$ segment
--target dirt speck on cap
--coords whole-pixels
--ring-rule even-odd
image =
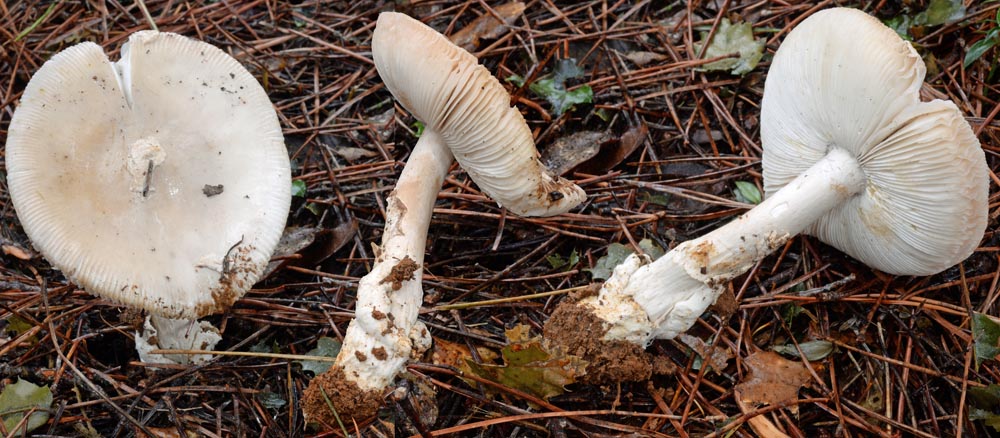
[[[647,380],[654,374],[672,374],[676,369],[669,361],[657,359],[639,346],[626,341],[608,341],[603,339],[607,329],[604,322],[589,309],[574,303],[562,302],[550,317],[544,328],[544,337],[555,345],[562,346],[570,354],[582,357],[589,362],[583,380],[595,384],[604,384],[622,382]]]
[[[302,403],[303,412],[310,422],[320,423],[336,429],[338,423],[333,411],[334,409],[345,424],[353,423],[355,419],[360,425],[365,419],[374,416],[381,404],[381,394],[377,392],[361,390],[355,383],[347,380],[342,368],[335,366],[311,380],[303,394]],[[330,405],[325,401],[328,397]],[[332,404],[333,410],[329,409]]]

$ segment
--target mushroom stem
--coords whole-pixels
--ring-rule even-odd
[[[330,416],[325,399],[329,398],[339,415],[361,419],[374,413],[383,390],[390,385],[412,356],[422,354],[430,345],[430,336],[423,324],[417,321],[418,311],[423,300],[422,267],[428,230],[435,201],[453,158],[452,154],[437,132],[427,129],[416,144],[388,200],[385,229],[372,270],[360,280],[354,320],[349,325],[337,361],[329,371],[313,380],[306,392],[305,410],[308,417],[322,420]],[[345,381],[328,384],[324,376],[341,374]],[[348,389],[345,384],[355,386]]]
[[[794,236],[806,230],[822,216],[866,188],[866,177],[858,161],[841,148],[831,148],[827,155],[772,196],[735,220],[704,236],[682,243],[655,262],[637,268],[616,270],[598,296],[586,299],[580,303],[589,307],[610,325],[606,339],[626,339],[644,346],[654,338],[670,339],[687,330],[716,299],[723,290],[727,281],[743,273]],[[623,266],[642,264],[636,255]],[[635,305],[642,309],[638,318],[625,316],[635,311]],[[628,280],[622,284],[622,275]]]
[[[136,348],[142,361],[147,363],[162,364],[204,364],[213,358],[212,354],[197,354],[193,355],[177,354],[163,355],[151,352],[158,349],[195,350],[214,350],[215,345],[222,339],[219,330],[208,322],[186,319],[174,319],[152,314],[146,318],[143,330],[135,335]]]

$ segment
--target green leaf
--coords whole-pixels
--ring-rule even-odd
[[[704,59],[713,58],[721,56],[739,54],[738,58],[724,59],[703,65],[701,70],[712,71],[729,71],[735,75],[742,75],[748,73],[754,69],[762,58],[765,45],[765,39],[755,39],[753,35],[753,27],[748,23],[732,24],[727,18],[723,18],[717,27],[716,31],[705,52]],[[696,50],[700,51],[708,37],[708,32],[701,32],[701,42],[696,44]]]
[[[414,122],[412,126],[413,126],[416,132],[415,133],[415,137],[420,138],[423,134],[426,127],[426,126],[423,122],[417,121],[415,122]]]
[[[52,406],[53,398],[50,388],[46,386],[37,386],[27,381],[19,379],[16,383],[8,384],[0,394],[0,413],[5,429],[9,432],[14,430],[29,410],[36,409],[22,426],[14,436],[25,436],[22,432],[29,432],[42,426],[48,421],[49,417],[48,409]]]
[[[1000,385],[992,384],[987,387],[969,387],[968,391],[971,407],[969,413],[969,418],[973,420],[981,420],[986,425],[994,429],[995,431],[1000,432],[1000,414],[997,412],[1000,407]]]
[[[523,87],[525,82],[524,78],[522,76],[515,74],[512,75],[505,78],[505,81],[512,83],[518,87]]]
[[[587,362],[575,356],[565,354],[559,349],[550,350],[543,342],[541,337],[529,337],[530,326],[519,325],[507,331],[509,344],[501,350],[504,365],[482,364],[466,359],[468,365],[473,373],[481,377],[546,399],[565,392],[564,386],[575,382],[577,377],[585,373]]]
[[[593,102],[593,91],[589,85],[583,85],[571,91],[566,88],[566,80],[582,77],[585,73],[576,63],[574,58],[558,60],[552,72],[530,84],[529,88],[534,94],[547,100],[556,116],[559,116],[579,104]],[[506,80],[520,87],[524,85],[524,78],[518,75],[511,75]]]
[[[552,254],[546,258],[552,268],[557,269],[564,268],[568,270],[575,266],[579,261],[579,255],[575,249],[571,251],[571,252],[568,258],[564,258],[558,254]]]
[[[338,340],[327,337],[322,337],[318,339],[316,348],[306,353],[307,356],[312,356],[334,358],[338,355],[341,349],[341,344]],[[332,364],[332,362],[303,360],[305,361],[296,361],[301,364],[304,371],[311,371],[314,375],[318,375],[326,371]]]
[[[641,240],[638,244],[639,248],[648,256],[654,261],[656,260],[665,254],[665,250],[658,245],[650,239],[646,238]]]
[[[314,203],[309,203],[304,207],[318,217],[322,215],[322,210],[320,206],[318,204]]]
[[[935,26],[956,21],[965,16],[966,9],[962,0],[931,0],[926,10],[920,13],[915,17],[914,21],[919,25]]]
[[[668,195],[664,194],[655,194],[645,191],[639,192],[639,197],[640,201],[649,203],[665,207],[669,206],[669,199]]]
[[[974,313],[972,319],[972,331],[974,339],[974,348],[976,356],[976,364],[977,368],[983,361],[994,359],[1000,352],[998,338],[1000,338],[1000,325],[993,321],[989,316],[979,313]]]
[[[910,34],[909,30],[913,25],[913,20],[910,16],[903,14],[884,20],[884,24],[895,31],[903,40],[912,41],[912,37]]]
[[[14,337],[18,337],[33,328],[32,324],[17,315],[12,315],[7,321],[7,326],[6,330],[10,332]],[[37,340],[35,336],[31,336],[24,341],[28,344],[33,345],[37,343]]]
[[[762,196],[756,185],[750,182],[744,181],[735,181],[736,188],[735,192],[735,196],[738,201],[751,204],[759,204],[762,200]]]
[[[964,67],[967,68],[973,63],[984,55],[988,51],[1000,43],[1000,28],[994,28],[984,38],[971,45],[967,52],[963,62]]]
[[[301,180],[292,180],[292,196],[297,197],[305,197],[306,193],[306,183]]]
[[[584,269],[584,271],[590,272],[594,280],[606,280],[611,276],[613,269],[619,265],[630,255],[635,251],[619,243],[613,243],[608,246],[608,251],[606,255],[598,259],[593,268]]]
[[[821,340],[812,341],[799,343],[799,347],[807,360],[812,361],[820,360],[828,356],[833,352],[833,346],[832,342]],[[799,351],[794,344],[788,344],[784,345],[777,345],[770,347],[773,351],[795,357],[800,357]]]

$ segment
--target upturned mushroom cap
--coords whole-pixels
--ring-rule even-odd
[[[816,222],[806,231],[874,268],[898,275],[928,275],[942,271],[969,256],[980,240],[987,222],[988,172],[983,151],[955,104],[947,101],[920,102],[919,93],[925,74],[925,65],[911,45],[874,18],[856,9],[836,8],[815,13],[792,30],[777,51],[768,74],[762,106],[761,128],[765,190],[770,196],[836,147],[855,155],[867,178],[866,189]]]
[[[10,126],[6,149],[10,195],[25,231],[44,256],[72,280],[94,294],[167,317],[194,318],[222,310],[239,298],[258,278],[282,232],[290,200],[290,168],[274,107],[259,84],[237,61],[215,47],[179,35],[147,31],[133,34],[122,48],[122,59],[112,64],[97,44],[83,43],[64,50],[45,63],[29,82]]]
[[[583,190],[569,181],[549,175],[539,160],[532,135],[520,112],[511,106],[507,91],[474,56],[453,44],[444,36],[422,23],[403,14],[386,12],[379,15],[372,41],[373,58],[380,76],[399,103],[430,129],[438,132],[453,152],[456,159],[485,193],[515,214],[526,216],[548,216],[565,212],[579,204],[585,197]]]

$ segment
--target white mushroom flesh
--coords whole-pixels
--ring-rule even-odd
[[[876,19],[853,9],[832,9],[816,13],[791,32],[776,54],[767,79],[761,117],[766,200],[734,221],[702,237],[681,244],[655,262],[636,269],[617,270],[598,295],[582,302],[608,323],[608,339],[625,339],[644,345],[656,338],[671,338],[688,329],[716,299],[730,279],[740,275],[801,231],[812,234],[877,269],[899,275],[931,275],[968,258],[982,237],[987,217],[988,180],[984,152],[954,103],[942,101],[920,102],[918,92],[926,70],[914,49]],[[623,309],[641,307],[645,322],[623,317]]]
[[[69,278],[93,294],[166,317],[194,318],[226,309],[257,280],[281,234],[290,201],[290,168],[280,127],[270,100],[255,79],[234,59],[213,46],[178,35],[146,31],[133,34],[122,48],[122,59],[112,64],[98,45],[86,42],[64,50],[45,63],[29,82],[11,124],[6,147],[9,186],[14,206],[29,237],[42,254]]]
[[[524,216],[549,216],[565,212],[579,204],[585,197],[584,191],[567,180],[549,175],[539,160],[531,132],[519,111],[511,106],[507,91],[474,56],[453,44],[440,34],[422,23],[402,13],[380,13],[372,41],[373,55],[380,77],[402,106],[440,135],[452,151],[456,159],[485,193],[513,213]]]
[[[416,320],[423,299],[422,280],[424,254],[428,230],[436,198],[452,160],[452,154],[436,132],[425,130],[410,156],[387,202],[385,229],[373,269],[360,280],[354,320],[349,325],[335,366],[342,367],[346,376],[364,390],[379,391],[389,386],[411,357],[421,353],[429,346],[429,334],[423,324]]]

